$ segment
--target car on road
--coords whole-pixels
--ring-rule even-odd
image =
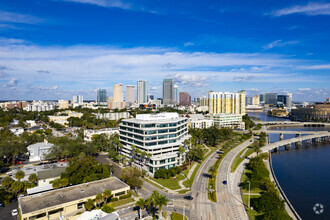
[[[224,185],[227,185],[227,181],[225,179],[223,182]]]
[[[17,209],[13,209],[11,212],[12,216],[17,216],[18,214],[18,213]]]
[[[184,196],[184,199],[189,200],[193,200],[193,197],[191,196]]]

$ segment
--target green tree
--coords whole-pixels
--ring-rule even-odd
[[[51,183],[52,183],[53,188],[56,189],[61,187],[61,179],[59,178],[60,179],[56,179],[50,182]]]
[[[103,212],[110,213],[114,212],[115,210],[112,204],[104,204],[101,209]]]
[[[38,178],[37,174],[35,173],[31,174],[28,178],[28,180],[32,183],[36,183],[36,182]]]
[[[92,199],[88,199],[85,203],[84,205],[85,209],[89,211],[93,208],[95,204],[93,200]]]
[[[199,145],[194,145],[196,146],[192,146],[188,153],[188,155],[190,159],[195,161],[198,162],[202,160],[204,156],[204,152],[202,147]]]
[[[69,185],[69,180],[66,178],[64,178],[60,180],[60,183],[61,187],[65,187]]]
[[[4,177],[1,182],[2,186],[6,188],[7,189],[9,189],[14,181],[11,177],[7,176],[8,177]]]
[[[121,179],[125,182],[133,189],[136,187],[140,189],[143,183],[142,178],[141,180],[142,172],[138,168],[132,167],[127,167],[123,169],[121,173]]]
[[[136,202],[135,206],[138,208],[139,208],[139,214],[141,220],[142,217],[142,212],[146,205],[146,201],[142,198],[138,198],[140,199]]]
[[[104,200],[103,195],[100,193],[96,195],[95,201],[98,207],[99,205],[100,207],[100,203],[101,205]]]
[[[15,174],[15,178],[19,180],[19,181],[25,177],[25,173],[24,172],[20,170],[21,171],[19,171]]]
[[[15,181],[11,186],[11,190],[12,190],[15,196],[17,196],[18,193],[23,190],[24,186],[24,184],[20,181]]]
[[[159,210],[159,214],[160,212],[161,214],[162,206],[166,206],[169,200],[164,196],[162,195],[157,195],[159,196],[155,198],[155,205],[158,206]]]
[[[217,171],[216,167],[214,165],[209,168],[209,172],[211,175],[212,179],[213,179]]]
[[[107,203],[109,198],[113,195],[112,194],[111,190],[107,189],[103,192],[103,195],[105,199],[105,201],[103,202]]]
[[[264,218],[267,219],[284,219],[280,217],[282,217],[284,212],[284,201],[279,198],[275,191],[270,191],[263,193],[259,199],[256,205],[256,210],[257,208],[258,212],[263,212],[264,214]]]

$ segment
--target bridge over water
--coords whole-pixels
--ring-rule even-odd
[[[262,148],[261,150],[263,153],[266,152],[276,150],[278,150],[280,147],[289,148],[294,144],[297,146],[301,146],[303,142],[306,143],[312,143],[329,142],[330,140],[330,132],[316,132],[313,134],[304,136],[300,136],[295,138],[287,139],[289,140],[284,140],[270,144]]]

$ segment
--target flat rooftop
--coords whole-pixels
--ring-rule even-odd
[[[111,177],[106,179],[105,179],[87,183],[77,185],[63,188],[47,192],[37,194],[20,198],[19,199],[19,204],[22,214],[24,214],[36,211],[66,203],[73,201],[78,200],[97,195],[99,193],[103,193],[106,189],[110,189],[112,191],[119,190],[130,186],[120,180],[116,177]]]
[[[154,123],[161,122],[165,122],[169,123],[172,122],[176,122],[180,120],[184,119],[184,117],[179,117],[178,113],[174,113],[162,112],[164,113],[152,114],[138,114],[137,113],[136,118],[125,119],[121,121],[128,122],[136,123],[145,124],[143,123],[147,124],[152,122]]]

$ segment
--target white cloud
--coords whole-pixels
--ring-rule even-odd
[[[284,42],[281,40],[278,40],[274,41],[268,44],[263,46],[263,47],[265,50],[270,49],[276,47],[281,47],[289,45],[293,45],[299,43],[299,41],[290,41]]]
[[[185,44],[184,42],[184,47],[191,46],[195,45],[194,44],[193,42],[186,42]]]
[[[193,87],[207,86],[206,81],[209,78],[201,75],[194,75],[193,71],[191,74],[171,74],[166,76],[167,78],[171,78],[174,79],[175,83],[179,85],[183,85]]]
[[[74,2],[78,3],[91,4],[96,5],[102,7],[112,7],[124,9],[131,9],[132,5],[123,1],[119,0],[62,0],[65,1]]]
[[[16,13],[0,10],[0,21],[7,22],[17,23],[32,24],[38,24],[43,22],[42,19],[40,19],[36,17],[28,15]]]
[[[233,81],[236,82],[240,82],[252,80],[256,77],[252,75],[248,76],[237,76],[233,78]]]
[[[280,16],[294,14],[303,14],[311,16],[320,15],[330,15],[330,3],[322,3],[316,2],[312,2],[305,5],[298,5],[282,9],[276,11],[272,13],[275,16]]]
[[[330,64],[325,64],[323,65],[317,65],[303,66],[300,68],[304,69],[317,70],[326,69],[330,69]]]
[[[311,88],[299,88],[298,91],[311,91]]]
[[[9,82],[5,84],[5,87],[15,87],[17,85],[18,81],[19,80],[15,78],[11,78]]]

